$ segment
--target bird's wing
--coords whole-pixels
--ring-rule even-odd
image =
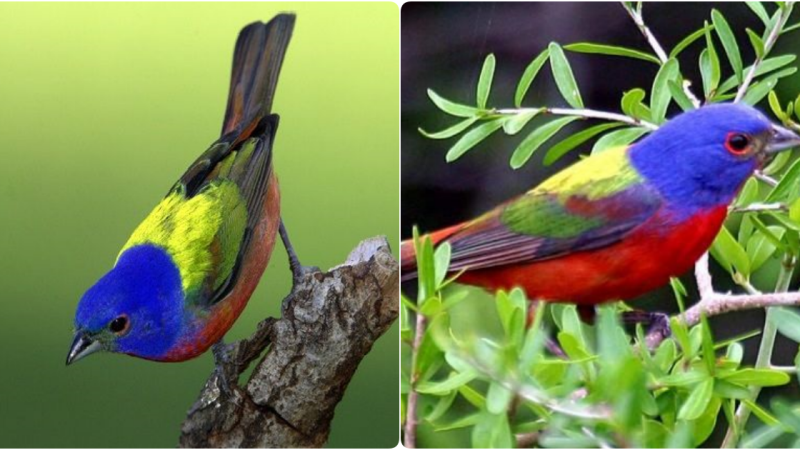
[[[131,247],[143,244],[157,245],[168,252],[179,269],[187,301],[203,306],[212,304],[223,298],[235,284],[243,257],[249,247],[251,231],[266,212],[263,207],[269,178],[272,174],[271,157],[272,140],[277,126],[277,116],[269,116],[256,129],[256,134],[238,145],[220,140],[197,160],[145,220],[139,225],[119,255]]]
[[[452,247],[450,270],[478,269],[538,261],[555,257],[568,253],[596,249],[619,241],[651,217],[662,206],[662,199],[656,190],[648,185],[630,164],[626,148],[617,148],[592,156],[557,174],[529,192],[502,205],[463,226],[447,238]]]

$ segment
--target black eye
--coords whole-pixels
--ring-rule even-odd
[[[128,326],[128,321],[127,317],[123,315],[116,318],[112,320],[109,324],[109,328],[113,333],[119,334],[126,330]]]
[[[729,133],[726,139],[725,145],[728,151],[734,154],[739,155],[746,153],[749,148],[751,141],[750,137],[746,134],[740,133]]]

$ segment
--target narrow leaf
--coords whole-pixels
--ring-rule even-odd
[[[743,66],[740,51],[734,35],[728,23],[722,14],[718,10],[713,9],[711,14],[713,23],[718,36],[722,44],[730,64],[739,83],[743,82],[742,68]]]
[[[680,80],[669,80],[667,84],[671,95],[683,111],[688,111],[696,108],[695,106],[682,87],[681,88]]]
[[[762,387],[777,386],[783,385],[789,383],[790,379],[788,374],[768,369],[755,369],[749,368],[736,371],[729,374],[719,375],[719,377],[729,382],[747,386],[758,386]]]
[[[503,122],[507,118],[499,118],[484,123],[476,127],[467,133],[450,148],[446,155],[446,162],[452,162],[459,158],[465,153],[493,133],[502,127]]]
[[[688,35],[677,44],[669,54],[669,58],[676,58],[683,50],[696,41],[700,38],[704,36],[707,31],[712,30],[714,26],[706,24],[704,27]]]
[[[759,35],[749,28],[747,28],[746,31],[757,58],[762,58],[764,55],[764,44]]]
[[[770,315],[779,332],[788,338],[796,342],[800,342],[800,314],[787,308],[776,308]]]
[[[553,120],[533,130],[522,142],[515,150],[512,155],[510,163],[512,168],[517,169],[523,166],[538,148],[553,136],[565,126],[570,123],[578,119],[577,117],[565,117]]]
[[[496,62],[494,54],[489,54],[484,61],[478,83],[477,90],[477,106],[482,109],[486,107],[494,74]]]
[[[436,92],[429,88],[427,91],[429,97],[438,108],[444,112],[454,116],[469,118],[478,115],[479,110],[473,107],[455,103],[440,96]]]
[[[583,103],[574,75],[567,59],[564,54],[563,49],[556,43],[552,41],[549,46],[551,68],[558,88],[560,92],[569,105],[575,108],[583,108]]]
[[[745,251],[742,247],[731,234],[727,228],[723,226],[713,243],[710,249],[711,255],[724,267],[732,274],[734,269],[747,277],[750,273],[750,267],[749,260]]]
[[[647,129],[639,127],[631,127],[610,132],[604,135],[599,139],[597,140],[592,149],[592,154],[601,152],[610,148],[629,144],[648,132]]]
[[[783,55],[772,58],[765,59],[756,69],[753,77],[757,77],[779,69],[795,61],[796,57],[795,55]],[[718,90],[720,94],[727,92],[736,87],[738,82],[735,76],[731,76],[721,84]],[[752,66],[749,66],[743,70],[745,73],[750,71]]]
[[[503,125],[504,132],[509,135],[514,135],[518,133],[521,129],[525,127],[529,121],[542,112],[542,109],[536,109],[529,111],[515,115],[506,120]]]
[[[610,129],[619,127],[623,124],[617,123],[605,123],[588,128],[572,135],[548,149],[543,162],[544,166],[549,166],[559,159],[568,152],[599,134]]]
[[[678,417],[679,420],[694,420],[699,418],[703,413],[710,402],[713,391],[714,379],[712,378],[707,378],[696,386],[691,392],[689,396],[679,410]]]
[[[430,133],[419,127],[418,131],[424,136],[431,139],[446,139],[454,136],[464,131],[477,121],[480,119],[477,117],[473,117],[463,120],[444,130],[437,132]]]
[[[661,64],[660,60],[654,55],[641,51],[624,47],[584,42],[580,42],[563,46],[566,50],[580,53],[595,54],[602,54],[606,55],[627,57],[652,62],[656,64]]]
[[[664,64],[658,72],[654,80],[651,95],[651,105],[652,119],[657,125],[664,121],[671,96],[668,86],[668,82],[677,80],[680,75],[678,62],[674,59],[670,59]]]
[[[519,108],[525,95],[534,79],[544,64],[548,60],[549,54],[549,50],[545,49],[527,66],[518,84],[515,95],[515,106]]]
[[[764,24],[766,26],[768,26],[770,22],[770,18],[763,5],[761,1],[745,1],[746,4]]]

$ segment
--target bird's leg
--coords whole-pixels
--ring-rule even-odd
[[[622,321],[626,324],[637,324],[641,323],[649,326],[648,334],[658,333],[664,338],[670,337],[671,333],[669,315],[658,312],[650,312],[638,310],[628,311],[622,313]]]
[[[300,262],[294,249],[291,243],[283,220],[281,218],[279,232],[280,235],[287,252],[289,258],[289,262],[293,277],[293,285],[292,290],[293,292],[302,279],[303,275],[313,268],[304,267]]]
[[[226,344],[220,339],[217,343],[213,344],[211,348],[215,363],[215,371],[218,377],[220,390],[224,393],[226,397],[234,397],[234,389],[238,387],[238,376],[235,365],[231,360],[231,345]]]

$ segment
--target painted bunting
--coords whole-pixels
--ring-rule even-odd
[[[156,361],[182,361],[198,356],[220,340],[241,313],[257,285],[268,263],[278,232],[284,240],[294,272],[299,266],[280,218],[280,193],[272,162],[272,150],[279,117],[271,112],[278,77],[294,25],[295,16],[281,13],[266,24],[258,22],[249,25],[240,32],[235,48],[228,102],[220,138],[194,162],[164,198],[137,228],[119,253],[114,267],[84,294],[77,307],[74,339],[67,358],[69,364],[99,350],[121,353]]]
[[[725,220],[729,206],[747,179],[775,153],[800,144],[800,137],[791,131],[773,124],[755,108],[741,104],[713,104],[678,115],[640,141],[630,146],[610,149],[586,158],[556,174],[526,193],[504,203],[477,218],[429,234],[435,246],[448,241],[452,248],[450,272],[463,272],[457,281],[491,290],[522,288],[531,299],[591,306],[607,301],[632,299],[664,284],[672,277],[685,273],[710,246]],[[416,278],[414,243],[407,241],[401,244],[401,273],[404,280]]]

